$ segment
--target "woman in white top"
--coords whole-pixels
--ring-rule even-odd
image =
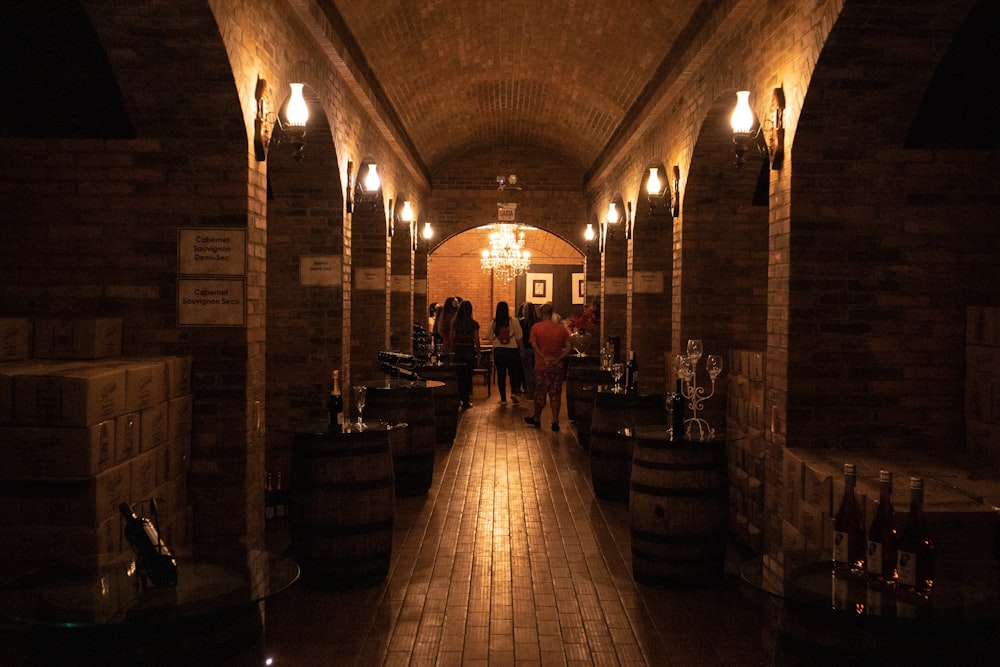
[[[505,404],[507,397],[507,382],[509,377],[511,392],[511,398],[514,404],[519,403],[519,392],[521,384],[521,360],[520,351],[523,339],[523,333],[517,319],[510,316],[509,307],[506,301],[499,301],[496,307],[495,317],[490,326],[493,349],[493,358],[501,404]]]

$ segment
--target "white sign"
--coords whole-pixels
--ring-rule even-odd
[[[514,222],[516,218],[516,203],[498,203],[498,222]]]
[[[245,279],[222,278],[218,279],[178,278],[178,325],[245,326],[245,308],[246,296]]]
[[[183,228],[178,230],[178,273],[182,275],[220,275],[243,276],[246,271],[246,230],[231,228],[201,228],[187,229]]]
[[[410,278],[409,274],[393,274],[391,277],[391,291],[408,293],[410,288]]]
[[[627,292],[627,277],[608,277],[605,281],[605,294],[612,295],[625,295]]]
[[[663,293],[664,285],[664,275],[662,271],[635,271],[633,278],[633,288],[635,293],[642,293],[659,294]]]
[[[354,289],[361,290],[379,290],[384,291],[386,287],[386,272],[384,268],[362,268],[354,267]]]
[[[342,257],[335,255],[330,256],[303,256],[300,260],[300,285],[308,285],[342,287],[342,272],[343,266]]]

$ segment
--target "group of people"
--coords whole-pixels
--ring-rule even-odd
[[[543,410],[548,400],[552,416],[551,429],[558,432],[562,387],[565,376],[565,359],[571,351],[569,332],[555,317],[552,303],[546,303],[537,308],[530,302],[522,303],[517,317],[513,316],[506,301],[499,301],[485,337],[480,335],[480,324],[473,318],[472,303],[459,297],[450,297],[442,304],[434,303],[429,306],[429,327],[440,347],[442,356],[450,355],[459,366],[458,388],[462,409],[471,408],[472,383],[474,370],[480,356],[480,340],[491,340],[493,352],[493,361],[501,404],[506,404],[509,384],[511,402],[518,405],[521,395],[532,395],[534,402],[534,412],[524,420],[530,426],[540,429]]]

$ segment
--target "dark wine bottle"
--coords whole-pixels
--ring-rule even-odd
[[[264,502],[265,519],[273,519],[275,515],[275,502],[273,482],[273,477],[271,472],[267,472],[265,479]]]
[[[844,494],[839,508],[834,518],[834,528],[832,556],[835,571],[856,574],[860,573],[864,566],[867,544],[864,518],[855,492],[856,480],[856,468],[854,464],[844,464]]]
[[[328,429],[331,432],[342,432],[345,420],[344,413],[344,405],[342,395],[338,370],[332,370],[332,386],[328,403],[329,418]]]
[[[684,440],[684,400],[682,392],[682,380],[677,379],[675,391],[671,397],[671,439],[678,442]]]
[[[422,382],[423,380],[418,373],[408,369],[393,365],[392,363],[383,362],[381,367],[383,372],[389,376],[413,382]]]
[[[148,518],[137,516],[127,503],[121,503],[118,507],[125,522],[124,534],[136,557],[136,568],[142,587],[146,588],[147,580],[157,587],[168,587],[177,585],[177,563],[169,549],[160,539],[157,529]]]
[[[274,507],[274,515],[278,518],[285,517],[287,513],[287,503],[285,491],[283,483],[283,476],[280,470],[276,474],[276,483],[274,491],[275,502]]]
[[[629,354],[629,359],[626,365],[626,392],[629,394],[634,394],[638,393],[638,371],[639,369],[634,350],[631,350]]]
[[[865,566],[869,578],[877,583],[892,583],[896,577],[897,551],[897,532],[895,512],[892,500],[892,472],[881,469],[879,477],[879,499],[869,531],[867,555]]]
[[[899,533],[897,570],[898,574],[898,588],[900,601],[908,600],[913,601],[926,600],[930,595],[934,582],[934,560],[935,546],[929,532],[923,508],[924,486],[922,477],[910,477],[910,490],[911,494],[909,512]]]

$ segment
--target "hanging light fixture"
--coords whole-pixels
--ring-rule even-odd
[[[284,117],[270,109],[270,93],[266,80],[258,78],[255,94],[255,101],[257,109],[254,121],[254,146],[255,156],[258,161],[265,161],[272,135],[274,133],[278,143],[284,143],[292,146],[292,157],[297,161],[302,160],[305,143],[306,128],[309,116],[309,109],[303,95],[303,83],[290,83],[290,96],[285,107]]]
[[[524,231],[518,232],[515,224],[499,223],[489,236],[489,248],[482,250],[481,266],[484,271],[492,274],[502,280],[506,284],[530,268],[530,252],[524,249]]]

